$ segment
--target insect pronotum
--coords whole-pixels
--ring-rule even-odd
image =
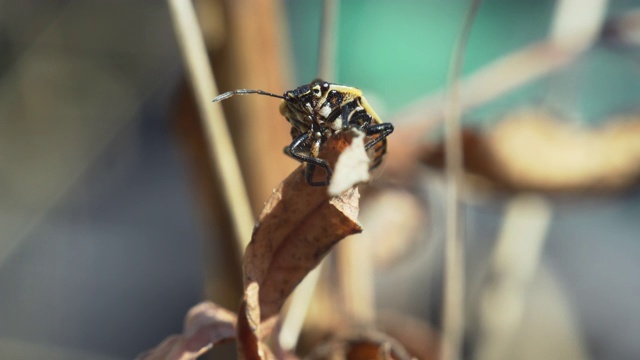
[[[258,94],[282,99],[279,109],[281,113],[291,125],[291,134],[293,141],[284,150],[287,155],[306,164],[305,171],[305,181],[312,186],[326,186],[330,182],[332,171],[327,161],[318,157],[321,146],[333,135],[354,128],[363,132],[367,137],[368,141],[365,145],[365,149],[372,155],[370,169],[377,167],[381,162],[386,150],[386,137],[393,132],[394,128],[391,123],[383,123],[367,102],[359,89],[352,87],[330,83],[317,79],[310,83],[286,92],[282,96],[260,90],[253,90],[241,89],[223,93],[212,100],[218,102],[235,95]],[[326,176],[324,181],[314,181],[313,177],[317,167],[325,169]]]

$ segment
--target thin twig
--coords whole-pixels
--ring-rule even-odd
[[[314,271],[306,277],[294,292],[286,314],[283,321],[279,336],[280,345],[283,349],[288,350],[294,349],[296,345],[305,319],[315,291],[323,263],[320,263]],[[335,77],[335,63],[337,24],[338,5],[338,0],[323,0],[323,6],[318,53],[318,62],[317,77],[324,80],[330,81],[334,81]]]
[[[464,246],[462,230],[462,216],[459,204],[459,196],[463,166],[463,159],[460,118],[459,89],[459,80],[461,76],[466,47],[468,41],[475,16],[482,0],[475,0],[471,3],[464,21],[463,27],[453,52],[448,79],[448,94],[445,112],[446,156],[446,175],[447,181],[446,204],[447,208],[446,217],[445,261],[443,303],[443,327],[444,343],[442,347],[441,359],[448,360],[455,360],[460,358],[460,353],[464,328]]]
[[[576,58],[578,54],[569,52],[555,45],[552,41],[545,39],[508,54],[492,62],[461,80],[459,87],[459,108],[462,113],[466,112],[500,97],[550,73],[569,63]],[[439,91],[409,105],[395,114],[390,121],[401,121],[405,124],[424,124],[429,127],[435,126],[441,123],[444,114],[443,110],[445,91]],[[415,130],[411,131],[420,137],[424,132]]]
[[[508,351],[521,324],[526,301],[526,294],[540,265],[542,248],[543,249],[552,215],[552,208],[546,200],[537,195],[517,195],[507,204],[506,211],[495,247],[494,247],[489,270],[488,280],[480,296],[479,325],[479,337],[474,356],[476,360],[495,360],[508,359]]]
[[[590,48],[601,36],[607,9],[607,0],[557,0],[549,32],[548,39],[555,46],[568,53],[579,54]],[[581,76],[573,71],[566,71],[554,76],[548,84],[547,99],[554,105],[562,108],[573,108],[572,100],[578,93],[575,89],[579,82],[575,76]]]
[[[335,69],[336,39],[336,35],[338,31],[338,0],[323,0],[323,10],[321,22],[320,37],[318,51],[318,60],[317,77],[329,81],[335,81],[336,74]]]
[[[196,100],[199,112],[203,120],[215,171],[215,175],[222,185],[221,194],[226,210],[230,215],[233,231],[238,249],[238,255],[242,255],[246,246],[250,240],[254,221],[244,183],[236,155],[226,123],[220,105],[210,102],[217,94],[217,90],[214,77],[210,67],[202,34],[199,27],[193,6],[191,1],[183,0],[167,0],[169,5],[175,31]]]
[[[278,335],[278,340],[282,349],[289,351],[295,349],[298,339],[303,327],[311,301],[313,300],[315,290],[321,273],[322,263],[307,275],[294,292],[285,317],[282,323],[280,331]]]
[[[508,350],[513,341],[514,334],[521,325],[527,290],[540,266],[541,252],[543,248],[552,214],[552,207],[542,198],[531,195],[519,195],[509,201],[499,235],[494,249],[490,265],[488,282],[484,287],[480,296],[479,325],[479,334],[474,358],[479,360],[508,358]],[[587,49],[597,40],[602,28],[607,7],[607,0],[562,0],[557,2],[549,37],[551,43],[569,53],[577,54]]]
[[[359,325],[369,325],[373,324],[376,318],[375,301],[375,283],[373,273],[374,269],[373,258],[373,253],[370,248],[371,244],[370,238],[361,234],[356,235],[352,235],[336,247],[336,253],[337,272],[339,281],[341,301],[341,306],[349,320]]]
[[[373,271],[371,259],[363,259],[372,254],[362,247],[370,246],[363,237],[347,239],[336,247],[337,272],[340,283],[340,292],[345,313],[353,321],[357,323],[371,323],[375,317],[375,308],[373,280]],[[321,23],[321,34],[318,55],[318,78],[331,80],[336,78],[335,69],[335,57],[337,45],[338,17],[338,11],[339,5],[338,0],[323,0],[323,15]]]
[[[503,56],[474,72],[461,81],[459,93],[459,106],[462,113],[489,102],[556,70],[576,59],[580,53],[596,41],[603,24],[607,0],[589,0],[585,2],[577,0],[564,0],[557,3],[557,9],[549,37]],[[445,91],[438,91],[411,104],[394,114],[392,122],[400,121],[404,124],[419,124],[430,128],[442,122]],[[412,133],[417,134],[426,133],[412,128]],[[584,18],[582,12],[589,5]],[[581,13],[580,17],[576,18],[575,13]]]
[[[603,26],[606,13],[608,0],[561,0],[556,2],[556,7],[550,31],[550,40],[565,49],[574,52],[580,52],[590,47],[599,37]]]

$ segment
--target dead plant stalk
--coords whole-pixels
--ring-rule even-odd
[[[215,79],[210,66],[203,37],[197,21],[196,15],[191,1],[183,0],[167,0],[178,42],[195,96],[199,112],[203,122],[216,175],[222,187],[218,193],[222,194],[225,207],[230,216],[237,246],[237,254],[241,256],[251,237],[254,220],[235,151],[225,119],[219,104],[214,104],[210,101],[218,94],[215,83]]]

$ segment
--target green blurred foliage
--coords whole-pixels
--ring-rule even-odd
[[[450,58],[469,5],[469,1],[424,1],[344,0],[340,2],[338,25],[337,77],[329,80],[358,87],[375,96],[389,114],[422,97],[445,87]],[[602,120],[610,113],[631,110],[640,96],[637,64],[621,53],[604,46],[596,46],[571,66],[545,78],[540,79],[478,109],[468,121],[481,121],[490,123],[511,107],[526,105],[542,105],[557,110],[562,114],[595,122]],[[464,73],[468,74],[515,50],[545,38],[549,31],[555,4],[552,0],[527,1],[489,0],[483,2],[475,21],[465,57]],[[296,83],[303,84],[315,78],[322,0],[285,0],[294,57]],[[623,1],[613,3],[608,12],[616,14],[630,8],[633,4]]]
[[[468,2],[462,1],[390,1],[344,0],[340,4],[338,25],[337,82],[375,91],[377,95],[385,99],[385,104],[391,112],[426,94],[441,89],[445,85],[450,56],[467,10]],[[518,1],[501,0],[486,2],[481,8],[474,26],[465,61],[465,73],[469,72],[546,34],[553,5],[553,1]],[[287,6],[296,71],[297,83],[309,82],[315,76],[322,1],[303,1],[287,0]]]

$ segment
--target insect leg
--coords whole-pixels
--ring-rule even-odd
[[[351,127],[355,127],[359,129],[367,129],[371,123],[372,119],[371,115],[367,113],[364,109],[362,109],[355,112],[348,121],[348,125]]]
[[[340,107],[335,107],[325,119],[326,123],[331,124],[331,126],[335,131],[339,128],[346,129],[350,126],[349,119],[349,115],[357,105],[357,103],[352,101]],[[340,117],[340,123],[337,127],[336,124],[332,124]]]
[[[371,125],[365,128],[365,133],[368,135],[374,135],[378,134],[378,137],[374,139],[364,146],[368,150],[373,148],[376,144],[380,144],[374,150],[374,154],[372,162],[370,166],[370,170],[372,170],[379,166],[382,162],[382,158],[386,152],[386,137],[393,132],[394,129],[392,124],[388,123],[379,124]]]
[[[315,173],[316,167],[316,165],[308,162],[305,168],[305,179],[307,183],[308,184],[312,186],[319,186],[328,185],[329,181],[328,177],[324,182],[315,182],[313,181],[313,177]]]
[[[383,156],[386,152],[385,149],[378,154],[376,154],[374,159],[371,164],[369,168],[369,170],[372,170],[378,167],[382,162]]]
[[[326,161],[301,153],[305,146],[308,147],[308,141],[310,136],[308,132],[307,132],[300,135],[296,138],[293,141],[285,151],[286,154],[299,161],[307,163],[305,170],[305,179],[310,186],[324,186],[328,185],[332,174],[332,171]],[[313,176],[317,166],[322,167],[326,173],[326,180],[319,182],[313,182]]]
[[[374,135],[379,134],[379,136],[375,139],[365,145],[365,149],[368,150],[384,139],[394,131],[394,126],[390,123],[383,123],[381,124],[369,125],[364,129],[365,135]]]

